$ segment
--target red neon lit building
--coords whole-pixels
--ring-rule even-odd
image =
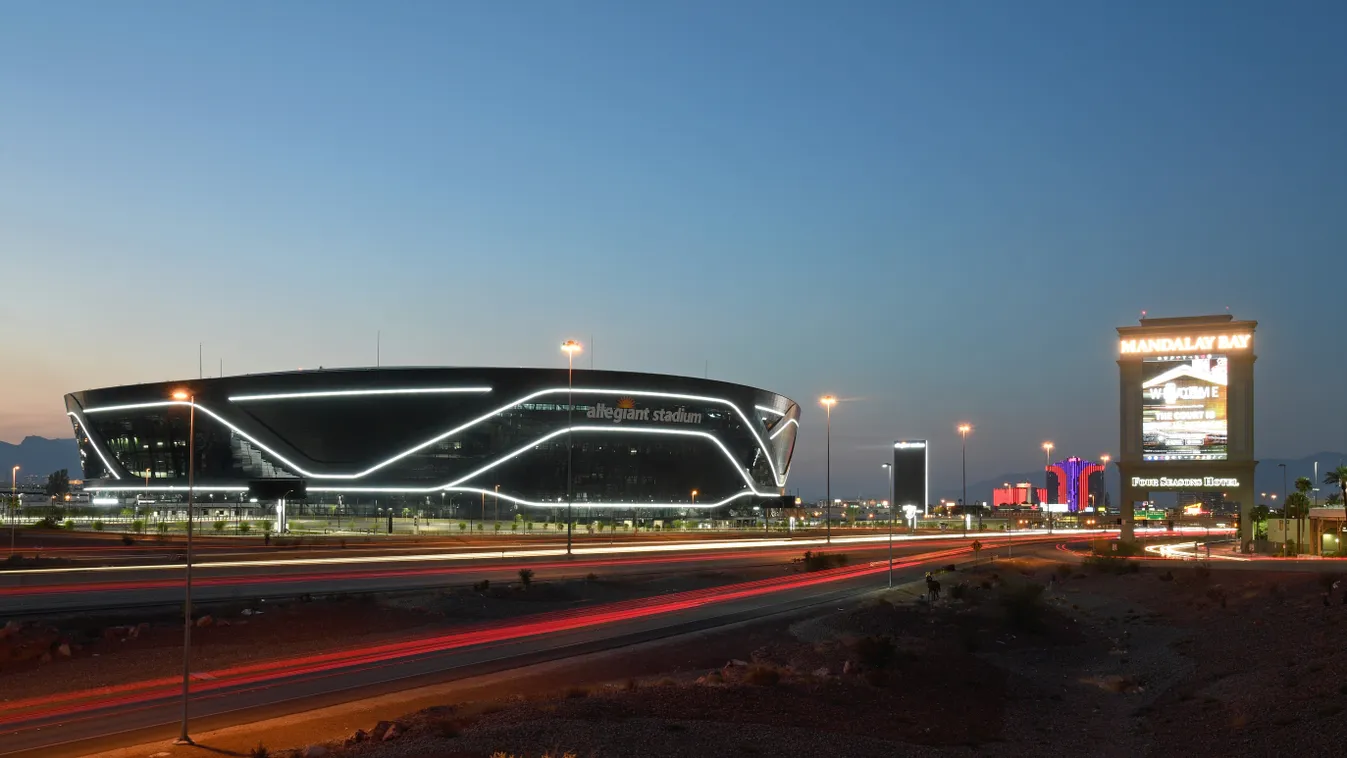
[[[1104,495],[1102,482],[1105,466],[1076,457],[1070,457],[1047,468],[1051,488],[1054,493],[1053,503],[1066,503],[1069,512],[1079,512],[1086,507],[1102,508]],[[1100,492],[1091,493],[1091,477],[1095,474],[1101,475],[1094,481],[1099,484]],[[1097,494],[1096,501],[1092,506],[1091,494]]]
[[[1044,502],[1048,490],[1042,487],[1035,487],[1027,482],[1021,482],[1012,486],[1008,482],[1005,487],[995,488],[992,501],[994,507],[1016,506],[1024,504],[1038,504]]]

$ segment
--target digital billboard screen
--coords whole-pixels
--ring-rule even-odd
[[[1226,461],[1228,454],[1227,394],[1228,382],[1228,358],[1224,354],[1147,357],[1142,363],[1142,459],[1148,461]]]
[[[923,509],[928,505],[927,491],[927,444],[925,440],[908,440],[895,442],[893,462],[893,478],[894,502],[895,506],[913,505]]]

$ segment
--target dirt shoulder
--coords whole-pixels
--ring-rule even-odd
[[[441,690],[398,712],[393,705],[347,708],[341,724],[295,731],[278,722],[263,730],[231,729],[231,742],[293,744],[301,740],[337,756],[563,756],[696,756],[822,753],[853,756],[929,755],[1094,756],[1275,754],[1290,747],[1306,755],[1336,755],[1344,737],[1347,661],[1341,642],[1347,621],[1341,586],[1327,595],[1318,575],[1211,571],[1189,567],[1089,567],[1029,559],[941,576],[944,598],[932,604],[913,599],[921,587],[909,587],[856,604],[794,619],[741,625],[524,671],[486,686]]]

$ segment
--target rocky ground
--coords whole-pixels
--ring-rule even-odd
[[[996,754],[1000,756],[1271,755],[1290,750],[1305,756],[1338,755],[1347,735],[1347,609],[1342,593],[1313,574],[1211,571],[1191,564],[1141,569],[1122,560],[1088,565],[1019,560],[941,576],[945,596],[933,605],[917,600],[912,588],[801,620],[760,624],[728,634],[669,643],[620,678],[621,665],[571,673],[571,682],[528,698],[502,691],[401,716],[370,714],[369,727],[339,740],[293,751],[297,753],[388,758],[403,756],[481,757],[716,756],[758,755],[945,756]],[[651,661],[668,661],[666,675]]]

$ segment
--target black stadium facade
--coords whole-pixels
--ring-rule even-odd
[[[83,461],[86,490],[104,499],[146,494],[170,500],[187,492],[189,464],[189,411],[195,401],[196,494],[203,503],[241,503],[259,482],[298,482],[309,503],[372,503],[439,512],[487,498],[523,512],[566,505],[569,456],[575,509],[658,509],[663,512],[748,507],[781,501],[798,430],[799,405],[784,396],[751,387],[701,379],[623,372],[576,370],[570,389],[566,370],[483,368],[378,368],[305,371],[126,386],[75,392],[65,397]],[[192,399],[173,399],[181,391]]]

